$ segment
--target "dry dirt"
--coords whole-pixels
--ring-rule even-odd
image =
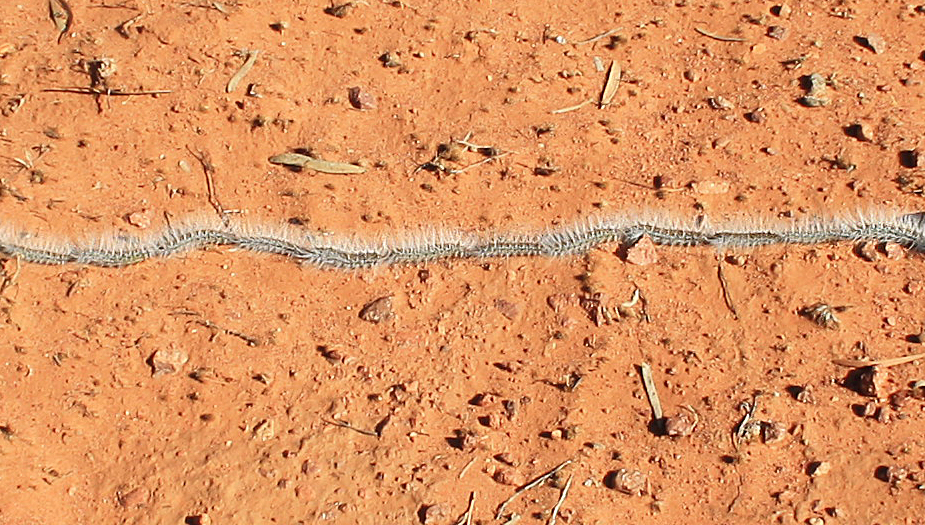
[[[766,248],[724,255],[707,248],[657,248],[657,262],[634,266],[615,245],[576,258],[463,261],[353,272],[323,271],[278,258],[216,248],[120,269],[39,266],[6,261],[0,307],[0,523],[458,523],[473,493],[471,523],[546,523],[568,479],[573,481],[557,516],[558,524],[663,523],[925,524],[925,403],[902,393],[925,375],[921,362],[892,366],[870,398],[859,394],[833,359],[890,358],[924,351],[916,342],[925,321],[925,260],[903,250],[838,245]],[[925,210],[917,153],[925,128],[925,7],[894,1],[803,2],[717,1],[364,1],[325,13],[324,2],[240,0],[236,3],[70,0],[74,24],[60,37],[44,0],[0,3],[1,222],[56,237],[114,230],[138,234],[190,212],[213,213],[213,204],[254,219],[366,236],[443,224],[475,231],[538,228],[594,214],[656,209],[684,215],[793,217],[878,206]],[[269,156],[299,148],[329,160],[361,163],[368,171],[352,175],[295,172],[268,163]],[[665,412],[691,435],[667,437],[654,424],[637,367],[650,363]],[[468,138],[505,155],[463,170],[486,157],[466,150],[435,171],[415,168],[433,159],[439,144]],[[554,113],[600,96],[611,60],[621,67],[621,81],[611,105]],[[817,302],[846,307],[835,329],[822,328],[798,312]],[[569,465],[510,504],[499,521],[494,512],[516,489],[568,459]],[[757,391],[757,435],[734,446],[733,434]],[[365,304],[390,295],[392,317],[375,324],[357,315]],[[255,65],[231,94],[225,85],[245,61],[246,50],[260,50]],[[638,288],[644,300],[608,324],[598,315],[630,300]],[[212,205],[200,157],[214,166]],[[812,73],[823,88],[801,102]],[[353,108],[347,90],[360,87],[363,109]],[[153,354],[176,366],[152,373]],[[93,88],[112,94],[45,91]],[[720,264],[732,308],[724,301]]]

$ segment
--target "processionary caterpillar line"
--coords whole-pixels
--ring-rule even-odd
[[[880,211],[832,218],[817,217],[790,221],[745,219],[714,225],[705,220],[682,220],[652,213],[641,213],[593,218],[535,233],[513,234],[477,234],[454,230],[438,230],[420,234],[402,233],[371,242],[307,233],[290,226],[272,226],[208,217],[194,217],[143,236],[102,234],[81,240],[53,241],[8,227],[0,228],[0,254],[27,262],[52,265],[75,264],[105,267],[121,267],[170,256],[209,246],[224,246],[285,256],[298,262],[329,269],[358,269],[400,264],[417,264],[446,259],[477,259],[515,257],[559,257],[581,254],[605,243],[633,244],[646,235],[656,244],[679,246],[713,246],[719,249],[755,247],[769,245],[806,245],[847,241],[895,242],[915,251],[925,253],[925,214]]]

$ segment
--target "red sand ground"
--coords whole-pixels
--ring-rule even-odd
[[[455,523],[475,492],[471,523],[546,523],[568,477],[574,480],[558,515],[558,523],[925,523],[925,403],[892,396],[925,376],[921,362],[893,367],[873,399],[842,385],[850,369],[831,364],[836,358],[889,358],[924,351],[908,338],[924,330],[925,260],[902,251],[862,259],[851,245],[771,248],[733,254],[721,265],[737,318],[724,303],[715,250],[659,248],[653,265],[631,265],[612,246],[572,260],[463,261],[349,273],[302,268],[280,258],[217,249],[116,269],[6,264],[0,307],[0,523]],[[443,224],[481,231],[540,227],[592,214],[651,208],[687,215],[788,217],[881,205],[922,211],[923,172],[910,152],[922,143],[925,8],[900,1],[791,2],[778,15],[772,2],[627,1],[358,2],[339,17],[323,12],[330,4],[260,0],[221,3],[71,0],[74,24],[59,41],[45,2],[0,3],[0,154],[11,159],[2,166],[1,221],[56,236],[110,230],[141,233],[185,212],[212,211],[199,153],[209,156],[217,204],[253,219],[302,222],[308,230],[369,234]],[[510,153],[461,173],[414,171],[443,144],[472,133],[470,141]],[[697,413],[700,421],[690,436],[672,438],[649,431],[651,416],[636,367],[649,362],[668,415]],[[370,168],[362,175],[295,173],[266,162],[269,156],[297,148]],[[49,88],[90,87],[89,63],[106,57],[116,69],[103,81],[110,90],[171,90],[158,96],[100,96],[42,91]],[[735,451],[732,434],[756,391],[762,391],[755,417],[785,431],[778,442],[751,439]],[[611,310],[640,289],[647,316],[597,325],[588,311],[593,293]],[[611,106],[550,113],[600,96],[605,77],[593,60],[620,65],[623,79]],[[846,309],[838,329],[821,328],[797,312],[819,301]],[[522,494],[496,522],[493,513],[514,489],[568,459],[573,461],[550,481]],[[816,72],[827,80],[824,107],[803,107],[800,77]],[[393,318],[375,325],[357,316],[365,303],[391,295]],[[259,59],[234,93],[224,91],[247,49],[260,49]],[[610,487],[618,470],[641,471],[646,480],[632,496]],[[155,351],[188,357],[175,373],[151,374]],[[347,93],[359,86],[376,108],[354,110]],[[455,169],[484,158],[463,151]],[[543,177],[534,168],[547,164],[559,169]],[[721,42],[694,29],[742,40]],[[863,123],[861,139],[845,130]],[[400,65],[384,68],[385,52]],[[338,421],[380,436],[330,424]]]

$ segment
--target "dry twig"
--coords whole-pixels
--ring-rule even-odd
[[[568,494],[573,479],[573,475],[570,475],[565,484],[561,492],[558,500],[551,511],[551,515],[548,521],[547,525],[555,525],[557,520],[558,513],[565,499]]]
[[[726,42],[746,42],[747,39],[737,37],[733,37],[718,35],[697,27],[693,27],[695,31],[702,35],[719,41]]]
[[[474,491],[470,493],[467,509],[463,515],[456,521],[455,525],[471,525],[472,521],[472,516],[474,508],[474,503],[476,494]]]
[[[376,432],[358,428],[346,422],[336,419],[330,421],[322,419],[323,422],[330,425],[348,429],[359,433],[365,435],[375,437],[381,437]]]
[[[499,520],[502,516],[506,507],[520,495],[525,492],[541,484],[553,476],[573,461],[574,460],[568,459],[549,471],[536,478],[525,485],[517,489],[513,495],[503,502],[498,508],[494,519]]]
[[[732,314],[735,319],[738,320],[739,316],[728,287],[728,284],[724,274],[722,257],[719,259],[718,266],[718,278],[721,285],[722,293],[725,304]]]
[[[925,353],[920,353],[907,356],[868,361],[870,360],[838,359],[834,359],[832,363],[841,366],[856,368],[871,367],[875,366],[880,367],[889,367],[909,363],[925,357]]]

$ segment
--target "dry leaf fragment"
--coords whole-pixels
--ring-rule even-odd
[[[622,70],[619,64],[614,60],[612,59],[608,72],[604,87],[600,99],[599,108],[602,109],[610,105],[619,87],[622,76]]]
[[[126,20],[117,26],[116,26],[115,30],[124,38],[128,39],[132,38],[132,33],[130,32],[133,26],[145,16],[145,13],[141,13],[131,18]]]
[[[60,43],[62,38],[72,26],[73,16],[71,9],[65,0],[48,0],[49,14],[58,32],[57,42]]]
[[[365,168],[353,164],[320,160],[309,156],[296,153],[285,153],[273,156],[268,159],[271,163],[290,167],[303,168],[308,168],[319,172],[333,174],[357,174],[366,172]]]
[[[244,63],[236,73],[231,78],[226,86],[226,92],[229,93],[233,92],[244,77],[252,68],[255,64],[260,51],[258,50],[250,50],[245,52],[246,59]]]

